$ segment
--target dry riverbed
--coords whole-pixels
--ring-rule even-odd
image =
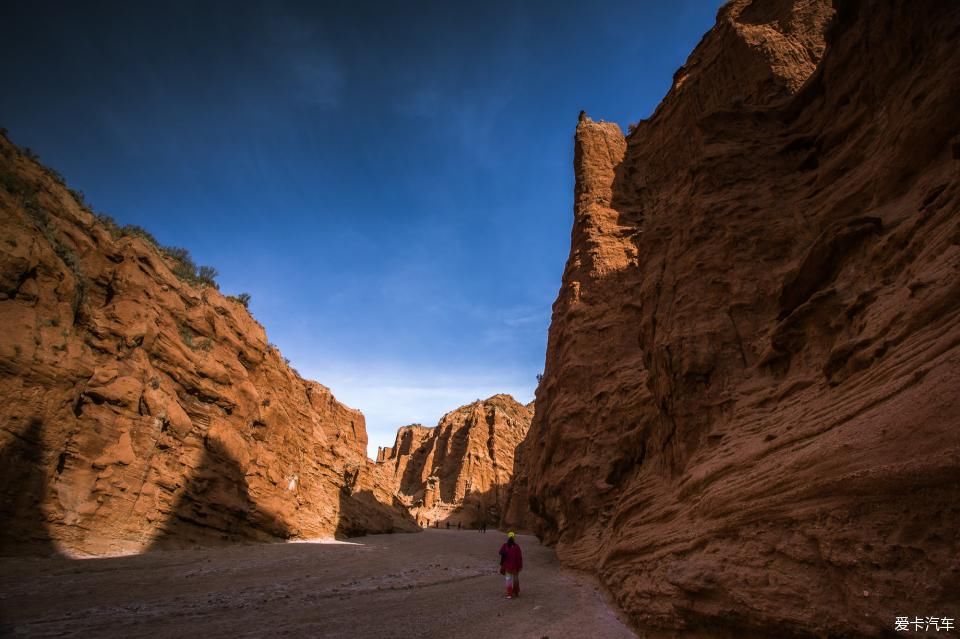
[[[561,568],[552,551],[539,545],[534,537],[519,536],[525,562],[521,598],[506,601],[497,567],[497,551],[505,536],[497,532],[430,530],[420,534],[379,535],[353,539],[346,543],[295,543],[156,552],[137,556],[77,560],[25,558],[0,558],[0,636],[53,637],[238,637],[411,638],[415,637],[614,638],[635,637],[605,602],[605,598],[590,577]]]

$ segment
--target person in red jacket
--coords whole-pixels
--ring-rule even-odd
[[[506,598],[510,599],[514,597],[518,597],[520,593],[519,574],[523,567],[522,554],[520,547],[516,542],[516,537],[515,533],[511,531],[508,535],[507,541],[501,547],[499,552],[500,558],[500,573],[505,576],[506,584]]]

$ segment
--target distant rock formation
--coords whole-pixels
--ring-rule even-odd
[[[524,406],[509,395],[501,394],[459,408],[445,415],[434,429],[418,425],[400,427],[394,446],[379,449],[377,462],[383,485],[392,485],[398,498],[422,524],[438,522],[473,526],[485,521],[491,528],[497,525],[506,502],[509,485],[513,474],[515,450],[526,434],[533,414],[533,404]]]
[[[574,136],[576,189],[571,250],[550,328],[546,365],[511,502],[525,501],[534,513],[529,522],[570,564],[597,572],[621,605],[650,637],[886,636],[893,633],[895,616],[960,608],[960,505],[960,78],[960,4],[950,0],[910,3],[867,0],[835,3],[812,0],[735,0],[721,8],[716,25],[696,47],[654,115],[623,137],[617,127],[581,117]]]
[[[0,451],[4,481],[0,487],[0,552],[60,551],[95,554],[224,541],[327,536],[340,532],[414,530],[416,526],[388,491],[374,484],[375,465],[365,457],[367,440],[362,413],[338,403],[325,386],[303,379],[290,368],[239,299],[225,297],[174,252],[162,251],[142,228],[120,227],[93,214],[57,176],[0,136],[0,391]]]

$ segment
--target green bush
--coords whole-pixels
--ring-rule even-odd
[[[176,261],[185,263],[191,267],[191,269],[195,272],[196,268],[187,250],[179,247],[163,247],[163,252],[169,257]]]
[[[39,203],[34,193],[27,193],[22,200],[22,204],[25,212],[39,224],[43,233],[53,242],[54,241],[52,232],[49,228],[49,216]]]
[[[217,287],[215,279],[218,274],[217,270],[213,267],[209,266],[200,266],[197,273],[197,278],[201,283],[215,287]]]
[[[66,185],[65,179],[63,177],[59,172],[52,168],[44,167],[48,175],[58,184],[62,186]]]
[[[186,325],[180,324],[178,327],[181,338],[184,344],[193,350],[197,348],[197,346],[194,341],[195,334],[193,330]]]
[[[181,279],[190,283],[211,286],[215,288],[219,288],[215,280],[217,273],[215,268],[207,266],[202,266],[198,267],[187,250],[179,247],[162,247],[161,252],[174,261],[173,273]]]
[[[103,213],[96,213],[95,215],[96,221],[106,228],[112,237],[116,239],[120,237],[120,233],[119,226],[111,216]]]
[[[85,200],[85,196],[83,192],[78,190],[68,188],[68,191],[75,200],[81,207],[85,208],[89,208]]]
[[[166,254],[174,260],[175,264],[172,270],[176,276],[185,281],[192,282],[196,280],[196,266],[188,254],[184,255],[177,252],[171,252],[165,249]],[[183,249],[174,249],[178,251]]]
[[[34,196],[37,191],[36,185],[25,180],[7,167],[3,167],[3,170],[0,174],[0,185],[10,194],[16,196]]]
[[[99,212],[96,216],[97,221],[106,228],[114,239],[126,237],[136,237],[142,239],[157,249],[164,256],[171,259],[174,263],[172,270],[177,277],[192,284],[198,284],[219,288],[215,280],[218,273],[215,268],[207,266],[198,266],[193,260],[188,250],[180,247],[163,247],[159,242],[149,231],[138,225],[132,224],[120,226],[111,216]],[[76,192],[73,197],[82,198],[82,193]]]
[[[242,304],[245,308],[249,308],[249,304],[251,299],[251,295],[245,292],[239,294],[235,296],[227,296],[227,299]]]
[[[118,230],[121,237],[139,237],[155,247],[159,248],[159,243],[151,233],[142,227],[135,225],[125,225]]]
[[[219,288],[215,278],[219,275],[214,267],[196,265],[187,250],[179,247],[163,247],[151,233],[143,227],[134,224],[121,226],[109,215],[102,213],[96,213],[91,210],[82,191],[66,188],[70,194],[79,205],[95,215],[96,222],[102,225],[115,240],[124,237],[138,237],[155,247],[161,254],[173,260],[174,264],[172,270],[179,278],[192,284]],[[37,200],[38,185],[23,179],[17,172],[4,165],[0,170],[0,187],[12,195],[20,197],[22,206],[28,215],[33,218],[47,235],[52,235],[48,228],[49,217]],[[76,256],[61,247],[56,253],[72,268],[77,264]],[[65,186],[64,178],[56,171],[48,168],[47,173],[55,181]],[[37,157],[28,147],[20,151],[27,157],[37,161]],[[249,295],[237,297],[239,302],[247,306],[249,302]]]
[[[186,281],[192,282],[196,282],[197,278],[197,266],[190,255],[188,250],[180,247],[162,247],[161,250],[164,255],[174,261],[174,268],[172,269],[175,275]]]

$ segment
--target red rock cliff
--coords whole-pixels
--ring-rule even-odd
[[[595,571],[650,637],[875,636],[893,631],[895,616],[960,610],[960,217],[960,47],[960,5],[953,1],[837,3],[795,0],[736,0],[720,10],[717,23],[696,48],[657,111],[624,139],[617,126],[580,119],[575,138],[576,187],[571,251],[550,329],[546,366],[517,484],[535,513],[531,523],[567,562]]]
[[[378,465],[388,482],[392,482],[398,497],[420,521],[461,523],[470,526],[485,520],[492,526],[498,521],[506,500],[514,468],[514,457],[517,447],[526,435],[533,413],[533,404],[524,406],[508,395],[501,394],[459,408],[445,415],[434,429],[413,425],[399,428],[394,447],[381,449],[378,458]]]
[[[265,332],[238,300],[225,297],[213,287],[185,281],[173,272],[182,267],[136,229],[121,229],[99,220],[75,199],[56,174],[43,168],[0,136],[0,387],[4,401],[0,405],[0,515],[3,552],[62,551],[93,554],[218,541],[326,536],[336,533],[412,529],[410,518],[390,505],[392,496],[374,484],[374,465],[364,456],[367,441],[363,414],[338,403],[327,388],[299,377],[266,340]]]

